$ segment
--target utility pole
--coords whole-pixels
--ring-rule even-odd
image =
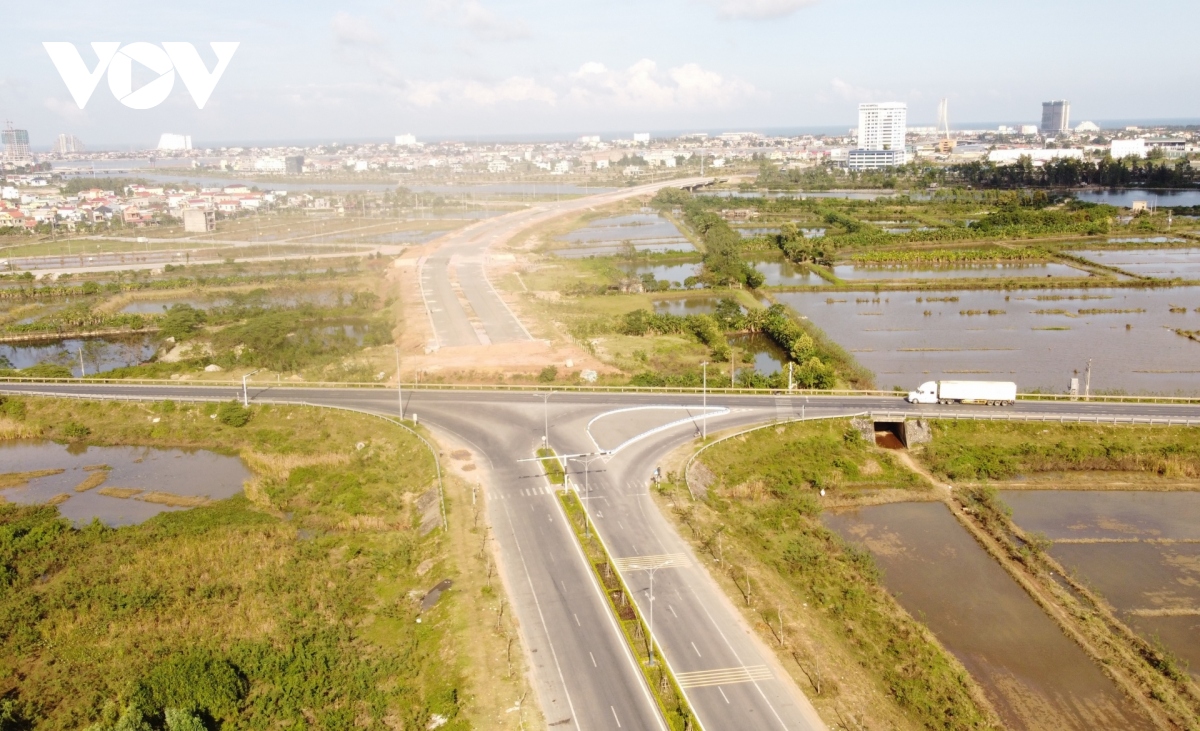
[[[398,346],[394,348],[396,364],[397,392],[399,417],[402,422],[404,413],[402,394],[402,384],[400,366],[400,355]]]
[[[1091,369],[1092,359],[1088,358],[1085,380],[1085,400],[1090,400],[1090,383]]]
[[[736,366],[737,359],[736,354],[736,346],[731,346],[731,376],[730,387],[735,388]]]
[[[81,378],[85,377],[86,373],[83,356],[82,349],[82,343],[78,350],[79,357],[81,369]]]
[[[791,392],[794,388],[793,369],[794,363],[789,360],[788,367],[788,391]]]
[[[547,393],[537,393],[536,396],[543,399],[544,403],[544,425],[543,448],[548,448],[548,399],[555,394],[554,390]]]
[[[707,435],[707,382],[706,369],[709,362],[702,362],[702,418],[702,439],[706,441]]]

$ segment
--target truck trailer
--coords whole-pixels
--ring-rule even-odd
[[[920,385],[917,390],[909,393],[906,399],[909,403],[932,404],[949,404],[953,403],[995,405],[1014,405],[1016,400],[1017,385],[1013,382],[977,381],[930,381]]]

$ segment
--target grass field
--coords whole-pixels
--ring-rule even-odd
[[[399,428],[368,417],[301,407],[255,407],[247,425],[237,428],[209,418],[216,405],[126,404],[26,399],[23,410],[6,405],[0,434],[14,434],[13,422],[27,434],[61,437],[68,423],[88,427],[93,443],[206,448],[241,455],[254,474],[238,497],[115,530],[96,524],[76,529],[58,518],[54,507],[0,506],[0,728],[92,729],[419,728],[517,728],[537,712],[505,713],[527,695],[512,627],[495,618],[502,596],[488,558],[471,548],[470,492],[456,479],[446,481],[450,532],[419,533],[414,497],[436,487],[432,457],[416,439]],[[421,612],[421,596],[443,578],[455,582],[434,606]]]

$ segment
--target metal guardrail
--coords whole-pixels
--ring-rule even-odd
[[[884,412],[866,412],[867,417],[898,418],[911,418],[974,421],[1009,421],[1013,422],[1105,425],[1135,425],[1200,427],[1200,418],[1151,417],[1095,414],[1061,415],[979,411],[980,412],[953,413],[936,412],[924,413],[882,411]]]
[[[700,387],[670,386],[614,386],[558,384],[478,384],[415,383],[400,385],[403,391],[543,392],[548,391],[582,393],[655,394],[691,394],[699,396],[706,391]],[[93,384],[124,386],[220,387],[241,386],[241,380],[201,380],[133,379],[92,377],[78,378],[50,378],[2,376],[0,383]],[[813,389],[760,389],[736,387],[708,387],[707,394],[769,397],[788,396],[823,397],[852,396],[891,397],[900,398],[907,394],[892,390],[840,389],[819,390]],[[1133,403],[1191,404],[1200,405],[1200,397],[1147,395],[1141,396],[1101,395],[1086,397],[1058,394],[1018,393],[1018,401],[1043,402]],[[341,389],[352,388],[383,390],[396,390],[395,383],[370,382],[301,381],[250,381],[260,387],[267,385],[276,387]]]

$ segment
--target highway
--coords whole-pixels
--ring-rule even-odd
[[[484,473],[487,515],[501,558],[501,573],[521,629],[535,688],[548,723],[563,729],[665,729],[662,720],[537,463],[524,462],[540,444],[546,417],[551,445],[561,454],[615,451],[588,464],[569,463],[571,480],[584,494],[595,525],[644,613],[650,614],[650,578],[653,569],[655,636],[705,729],[824,729],[806,698],[779,667],[685,543],[652,503],[646,487],[662,456],[696,437],[702,413],[699,396],[634,393],[555,393],[547,404],[530,392],[422,390],[404,392],[406,418],[418,417],[434,434],[473,450]],[[888,397],[743,395],[709,397],[709,430],[806,417],[886,411],[931,416],[949,412],[1075,420],[1147,418],[1200,422],[1200,405],[1020,401],[1013,407],[916,406]],[[223,386],[5,382],[0,391],[104,398],[225,400],[240,397],[240,388]],[[250,392],[257,403],[303,403],[397,416],[396,392],[384,389],[263,387]]]
[[[520,232],[558,217],[613,203],[627,198],[651,194],[664,187],[693,185],[709,179],[703,177],[660,182],[577,199],[535,205],[529,208],[485,220],[452,232],[428,244],[436,248],[433,253],[418,260],[418,275],[426,310],[434,333],[434,348],[513,342],[532,339],[528,332],[497,293],[485,272],[487,252],[490,247],[507,240]]]

